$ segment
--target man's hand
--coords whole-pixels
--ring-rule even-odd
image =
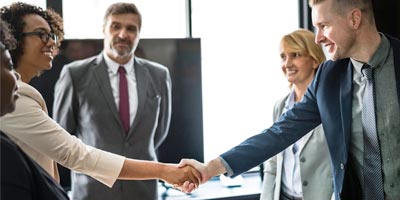
[[[200,184],[204,183],[209,180],[212,176],[208,175],[207,168],[208,167],[204,164],[194,159],[182,159],[178,165],[178,167],[184,167],[189,166],[193,167],[199,171],[201,175]]]
[[[183,168],[181,167],[191,166],[198,170],[199,171],[201,175],[200,184],[202,184],[206,182],[214,176],[227,172],[221,161],[219,158],[216,158],[205,164],[204,164],[193,159],[182,159],[178,166],[178,167]],[[190,183],[186,182],[181,186],[178,188],[187,193],[191,192],[193,189]]]
[[[201,181],[201,174],[194,168],[190,166],[179,167],[175,164],[167,164],[165,170],[163,170],[163,174],[161,174],[162,180],[163,180],[177,188],[181,189],[185,184],[185,190],[181,190],[184,192],[188,193],[192,191],[197,188]]]

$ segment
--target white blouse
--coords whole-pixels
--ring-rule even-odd
[[[0,130],[7,134],[17,145],[53,177],[58,180],[58,174],[56,162],[72,170],[87,174],[111,188],[119,176],[125,157],[98,149],[84,144],[81,140],[70,134],[66,131],[51,118],[48,116],[46,105],[42,96],[35,88],[21,81],[18,81],[18,92],[20,95],[16,102],[16,108],[14,112],[7,114],[0,118]]]

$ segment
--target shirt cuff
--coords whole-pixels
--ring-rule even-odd
[[[234,174],[232,169],[229,165],[223,158],[224,157],[219,156],[219,158],[221,161],[227,172],[223,175],[230,177],[234,175],[232,174]]]
[[[98,160],[95,167],[96,169],[92,171],[96,172],[98,173],[89,174],[91,173],[88,174],[97,180],[111,188],[118,178],[121,171],[124,163],[126,159],[124,156],[122,156],[112,153],[104,151],[101,150]]]

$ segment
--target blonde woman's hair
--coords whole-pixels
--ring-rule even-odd
[[[317,44],[314,42],[315,34],[312,32],[308,30],[304,29],[299,29],[297,30],[292,32],[282,37],[280,45],[285,48],[289,49],[300,54],[312,57],[318,64],[320,64],[326,60],[326,58],[321,46],[321,45]]]
[[[320,44],[315,43],[314,40],[315,36],[314,33],[308,30],[304,29],[299,29],[297,30],[292,32],[282,37],[280,44],[281,49],[283,49],[297,53],[298,53],[303,56],[310,56],[318,65],[325,61],[326,59],[325,55]],[[289,88],[290,88],[294,85],[291,83],[289,83]],[[315,71],[316,73],[317,69],[316,67]]]

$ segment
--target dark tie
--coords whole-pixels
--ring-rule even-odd
[[[126,71],[124,67],[120,66],[118,70],[119,76],[119,114],[125,133],[128,133],[130,125],[130,117],[129,100],[128,85],[126,77]]]
[[[374,80],[372,67],[366,64],[362,67],[362,73],[367,79],[367,81],[362,102],[362,121],[364,144],[364,163],[363,168],[364,190],[364,200],[384,200],[384,198],[381,158],[380,152],[379,141],[376,128],[375,105],[374,100],[375,102]]]

